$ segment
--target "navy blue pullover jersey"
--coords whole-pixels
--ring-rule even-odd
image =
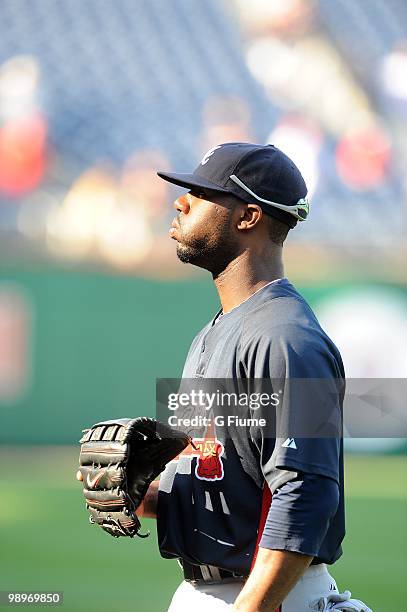
[[[196,441],[196,449],[185,453],[167,466],[160,479],[157,513],[158,541],[161,555],[166,558],[182,558],[191,563],[212,565],[242,574],[248,575],[257,546],[298,551],[314,555],[314,562],[334,563],[340,556],[344,532],[343,449],[342,436],[312,437],[269,437],[259,424],[244,426],[232,424],[222,427],[203,427]],[[265,286],[231,311],[210,321],[195,338],[191,345],[183,371],[183,380],[220,379],[238,381],[246,380],[319,379],[332,382],[336,390],[338,381],[344,381],[344,371],[339,351],[322,329],[308,304],[287,279],[280,279]],[[304,480],[307,484],[307,494],[304,498],[302,519],[306,525],[313,515],[318,519],[317,509],[330,502],[330,515],[315,550],[300,549],[297,534],[279,533],[273,537],[272,513],[273,501],[269,507],[270,491],[276,501],[287,483],[292,487],[284,497],[283,507],[295,503]],[[301,393],[290,393],[284,403],[284,418],[286,423],[296,423],[306,409]],[[342,411],[343,393],[332,393],[329,397],[334,410]],[[316,403],[326,401],[326,395],[318,400],[318,390],[311,400]],[[272,545],[283,538],[283,544]]]

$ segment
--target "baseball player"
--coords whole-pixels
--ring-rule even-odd
[[[343,453],[341,437],[266,439],[258,426],[251,429],[248,437],[230,434],[218,440],[213,424],[202,441],[196,440],[197,449],[169,465],[145,501],[146,515],[156,515],[160,551],[164,557],[180,559],[185,579],[173,597],[169,611],[232,609],[249,612],[280,609],[286,612],[299,612],[312,609],[369,610],[363,603],[350,599],[350,593],[339,594],[336,583],[326,568],[342,556],[341,545],[344,535]],[[283,243],[289,230],[306,219],[309,211],[306,185],[296,165],[276,147],[239,143],[227,143],[210,149],[192,174],[158,173],[160,177],[189,190],[174,203],[177,213],[170,231],[180,260],[210,271],[221,301],[221,310],[193,340],[184,368],[183,378],[229,379],[246,377],[255,379],[308,378],[343,380],[345,375],[339,351],[321,328],[309,305],[284,276],[282,257]],[[295,394],[285,407],[292,419],[302,410],[301,397]],[[341,404],[341,393],[334,400]]]
[[[285,392],[282,412],[284,427],[271,434],[260,417],[272,414],[271,406],[256,411],[246,406],[236,407],[232,416],[222,404],[211,405],[211,417],[201,421],[192,443],[167,465],[158,482],[151,483],[136,515],[157,518],[158,540],[161,556],[178,560],[185,577],[173,596],[169,612],[238,610],[243,612],[272,611],[347,610],[372,611],[348,592],[341,593],[328,569],[340,556],[345,531],[342,434],[313,437],[294,429],[309,410],[327,406],[330,414],[341,415],[345,373],[339,351],[320,326],[309,305],[283,274],[282,249],[288,231],[308,217],[307,187],[296,165],[276,147],[242,143],[226,143],[210,149],[192,174],[158,173],[160,177],[188,190],[174,202],[177,213],[170,230],[180,260],[210,271],[220,297],[221,309],[196,336],[190,347],[181,381],[210,382],[222,380],[226,385],[253,384],[257,382],[323,380],[334,393],[322,394],[321,385],[312,386],[312,399],[304,386]],[[196,417],[203,416],[197,406]]]

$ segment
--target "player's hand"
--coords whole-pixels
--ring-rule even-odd
[[[83,477],[81,472],[79,469],[76,474],[76,479],[79,481],[83,481]]]

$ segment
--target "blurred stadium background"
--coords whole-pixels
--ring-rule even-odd
[[[0,520],[3,559],[0,590],[21,589],[65,590],[65,610],[111,609],[164,611],[180,577],[177,564],[159,559],[155,541],[118,542],[89,528],[74,475],[77,458],[76,444],[81,428],[105,416],[154,414],[155,377],[178,377],[190,340],[218,305],[209,276],[179,263],[167,235],[175,189],[155,177],[156,169],[192,170],[207,149],[220,142],[242,140],[274,143],[291,155],[303,171],[310,188],[312,209],[309,221],[288,235],[285,272],[311,303],[343,354],[348,377],[407,377],[407,287],[406,283],[407,183],[407,3],[403,0],[47,0],[0,0],[0,427],[3,499]],[[348,534],[343,558],[334,568],[339,583],[370,603],[375,612],[392,612],[406,609],[407,528],[407,463],[405,439],[348,440],[347,444]]]

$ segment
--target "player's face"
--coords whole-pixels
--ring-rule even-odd
[[[219,274],[237,255],[240,251],[239,246],[239,237],[236,229],[235,218],[237,214],[236,206],[229,197],[215,192],[193,190],[174,201],[174,207],[178,212],[178,216],[174,218],[170,231],[170,237],[177,241],[177,254],[180,260],[185,263],[190,263],[208,270],[215,275]]]

